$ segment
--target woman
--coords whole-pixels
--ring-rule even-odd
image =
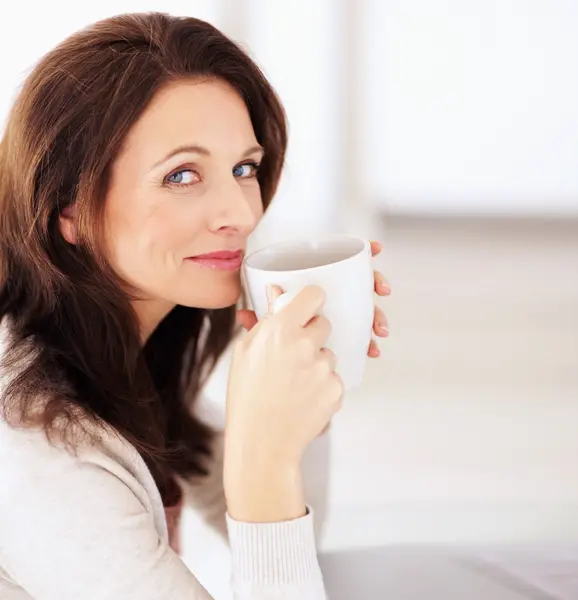
[[[40,61],[25,83],[10,116],[0,150],[0,312],[3,339],[0,438],[0,596],[3,600],[208,599],[208,595],[171,547],[166,515],[180,507],[181,482],[206,475],[212,432],[190,409],[213,365],[234,335],[235,306],[241,295],[239,269],[246,241],[275,193],[287,145],[284,117],[279,101],[258,68],[239,48],[204,21],[145,13],[104,20],[72,36]],[[319,599],[325,597],[313,541],[312,516],[303,499],[298,466],[305,447],[324,429],[339,406],[342,392],[330,352],[322,348],[330,329],[325,319],[315,316],[324,301],[322,291],[306,288],[287,308],[257,324],[254,315],[243,310],[238,318],[250,332],[236,344],[229,380],[223,475],[236,597]],[[378,292],[388,293],[387,286],[377,274]],[[376,333],[386,319],[376,311]],[[296,356],[305,346],[311,349],[306,358]]]

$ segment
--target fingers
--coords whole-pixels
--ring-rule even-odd
[[[368,356],[371,358],[377,358],[381,355],[381,351],[376,341],[375,340],[371,340],[368,350]]]
[[[237,320],[238,324],[242,326],[246,331],[250,331],[254,327],[258,321],[255,312],[250,310],[243,309],[238,311],[237,312]]]
[[[378,295],[383,296],[388,296],[391,292],[391,288],[389,284],[383,275],[377,271],[374,272],[375,287],[375,291]],[[380,242],[376,241],[371,241],[370,243],[372,256],[374,257],[380,254],[383,250],[383,246]]]
[[[374,317],[373,330],[376,335],[380,337],[389,337],[389,331],[388,322],[384,312],[380,308],[375,306]],[[375,340],[371,340],[368,350],[368,356],[375,359],[381,355],[381,351],[376,341]]]
[[[335,407],[335,413],[341,408],[341,401],[343,396],[344,390],[343,382],[340,376],[336,371],[337,360],[335,354],[327,348],[321,348],[319,357],[321,363],[324,363],[326,372],[329,372],[331,381],[331,396],[335,398],[336,402]]]
[[[320,353],[320,360],[326,363],[330,371],[334,371],[336,367],[336,356],[332,351],[327,348],[321,348]]]
[[[374,287],[375,293],[381,296],[387,296],[391,294],[391,288],[388,282],[384,276],[378,271],[374,271]]]
[[[325,292],[318,286],[307,286],[301,290],[289,304],[281,310],[287,319],[303,327],[304,327],[315,317],[320,314],[326,299]]]
[[[305,328],[305,331],[309,340],[313,342],[315,349],[323,349],[331,333],[331,325],[328,319],[322,316],[316,316],[309,322]]]
[[[382,309],[376,306],[374,310],[374,318],[373,329],[376,335],[380,337],[387,337],[389,334],[389,328],[387,319]]]
[[[373,330],[376,335],[380,337],[387,337],[389,333],[388,321],[382,309],[376,306],[374,316]],[[374,289],[376,294],[380,296],[389,296],[391,293],[391,287],[383,275],[379,271],[374,271]],[[371,340],[368,350],[368,356],[375,359],[381,355],[381,351],[376,341],[375,340]]]
[[[371,241],[370,244],[372,256],[374,257],[381,253],[381,252],[383,248],[382,244],[378,241]]]

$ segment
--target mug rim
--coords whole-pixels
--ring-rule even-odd
[[[369,250],[370,242],[363,238],[349,234],[328,234],[320,236],[297,238],[273,243],[254,251],[245,257],[244,261],[244,267],[251,270],[272,273],[287,272],[286,270],[268,269],[250,264],[250,261],[258,256],[279,250],[285,247],[301,244],[309,244],[317,242],[322,242],[334,240],[347,240],[359,242],[362,244],[361,248],[353,254],[344,258],[324,265],[320,265],[293,270],[304,272],[321,268],[325,268],[340,264],[352,259]]]

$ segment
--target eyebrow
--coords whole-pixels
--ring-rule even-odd
[[[193,153],[205,156],[210,156],[211,152],[205,147],[197,145],[184,145],[176,148],[155,164],[152,168],[156,168],[176,155],[183,153]],[[256,153],[264,154],[264,148],[260,145],[256,145],[245,151],[241,157],[242,160]]]

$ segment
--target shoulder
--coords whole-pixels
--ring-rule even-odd
[[[26,400],[26,425],[20,425],[19,410],[13,408],[14,403],[0,405],[0,478],[0,504],[5,496],[20,492],[30,486],[40,489],[42,484],[58,475],[64,480],[73,477],[73,473],[82,470],[88,470],[90,466],[111,472],[123,481],[140,480],[147,477],[148,470],[135,448],[110,426],[88,414],[81,407],[71,403],[50,422],[49,433],[39,424],[45,421],[43,417],[49,401],[44,394]],[[0,401],[4,401],[3,394],[22,368],[26,368],[25,360],[5,360],[10,350],[12,338],[8,321],[4,318],[0,323]],[[22,357],[31,356],[28,350],[22,349]]]
[[[68,598],[139,598],[178,597],[158,591],[168,588],[194,591],[192,577],[170,549],[163,507],[151,475],[141,459],[121,440],[113,435],[103,435],[97,445],[81,444],[72,451],[57,443],[50,443],[41,429],[16,429],[0,422],[0,567],[33,597]],[[74,565],[74,573],[67,577],[70,565]]]
[[[150,512],[155,502],[150,498],[156,491],[156,487],[148,470],[142,459],[131,445],[109,428],[96,428],[91,424],[84,429],[82,437],[76,436],[74,446],[54,435],[49,439],[42,428],[13,427],[0,418],[0,512],[13,513],[21,506],[26,506],[31,496],[50,498],[54,496],[73,497],[77,495],[79,485],[84,487],[83,494],[89,494],[92,486],[107,486],[109,481],[114,488],[120,481]]]

